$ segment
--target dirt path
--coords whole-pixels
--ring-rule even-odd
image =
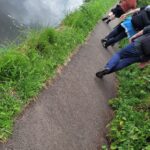
[[[110,75],[106,76],[103,80],[96,79],[95,74],[106,62],[113,52],[113,49],[107,50],[103,49],[100,43],[100,39],[109,31],[109,27],[103,23],[99,23],[91,34],[89,40],[83,45],[75,56],[73,56],[72,61],[63,69],[62,74],[55,79],[54,83],[50,86],[40,94],[38,100],[34,103],[27,109],[22,117],[17,120],[14,128],[14,132],[11,138],[7,144],[0,144],[0,150],[97,150],[102,144],[106,143],[105,137],[106,133],[105,127],[112,117],[112,112],[108,104],[108,99],[114,97],[116,92],[116,84],[114,75]]]

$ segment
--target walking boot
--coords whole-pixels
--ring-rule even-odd
[[[109,24],[111,21],[109,18],[106,22],[106,24]]]
[[[105,69],[101,71],[96,73],[96,77],[100,78],[101,80],[103,77],[103,76],[109,73],[109,69]]]
[[[108,15],[107,17],[102,18],[102,21],[106,21],[108,19]]]
[[[107,41],[109,41],[105,38],[103,39],[101,39],[102,46],[103,46],[106,50],[108,46],[109,46]]]
[[[107,42],[107,39],[105,38],[103,39],[101,39],[101,43]]]

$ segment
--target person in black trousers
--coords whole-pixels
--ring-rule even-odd
[[[101,42],[104,48],[108,48],[106,47],[113,45],[124,38],[127,37],[129,38],[135,34],[136,34],[136,32],[141,30],[146,26],[150,25],[150,5],[148,5],[148,6],[140,8],[138,8],[127,13],[122,16],[123,19],[127,16],[131,14],[133,14],[132,17],[129,17],[127,18],[113,29],[113,31],[108,34],[105,38],[101,40]]]

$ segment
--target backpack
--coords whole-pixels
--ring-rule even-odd
[[[141,42],[141,47],[144,54],[144,55],[149,56],[150,56],[150,35],[148,35],[148,36],[144,38]]]
[[[131,21],[135,29],[138,31],[142,30],[143,28],[149,25],[150,25],[150,12],[145,10],[141,10],[140,12],[133,14],[132,19]]]

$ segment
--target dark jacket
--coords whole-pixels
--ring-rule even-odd
[[[143,29],[143,35],[139,37],[136,39],[135,38],[134,44],[136,49],[138,50],[142,50],[142,48],[141,44],[142,40],[149,36],[150,36],[150,25],[146,27]]]
[[[150,25],[150,5],[149,5],[145,7],[142,7],[140,11],[134,14],[133,13],[132,20],[131,21],[135,29],[138,31],[142,30],[143,28],[149,25]]]

